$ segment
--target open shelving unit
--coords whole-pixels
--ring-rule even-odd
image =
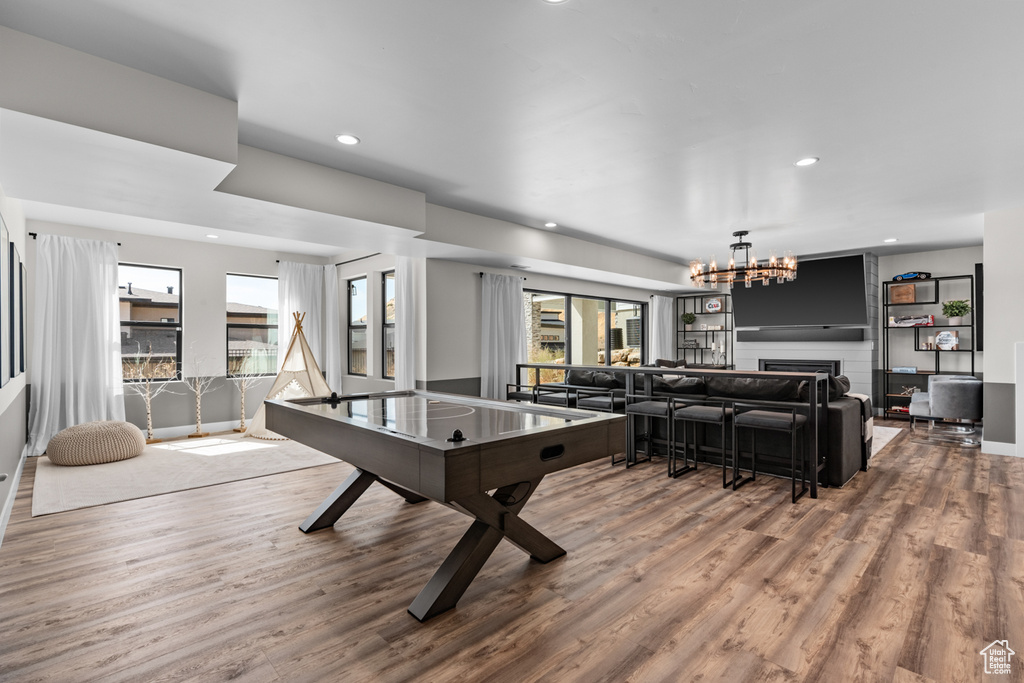
[[[941,315],[943,299],[970,299],[972,306],[976,303],[973,274],[902,281],[887,281],[883,283],[883,372],[884,416],[896,419],[908,419],[908,408],[911,395],[897,390],[903,387],[927,391],[927,377],[937,374],[965,374],[976,375],[976,333],[974,312],[966,317],[961,325],[949,325]],[[935,325],[893,326],[889,319],[906,315],[934,316]],[[958,348],[940,349],[934,341],[929,345],[929,340],[944,330],[958,332]],[[893,287],[909,284],[915,286],[914,301],[893,301]],[[897,355],[901,358],[913,358],[913,365],[894,364],[893,357]],[[896,372],[893,367],[914,367],[915,372]]]
[[[684,359],[689,367],[728,369],[734,369],[733,358],[733,312],[731,295],[717,292],[708,294],[680,296],[676,298],[676,330],[677,359]],[[682,318],[683,313],[695,313],[696,319],[692,330],[686,330]],[[716,299],[721,305],[716,313],[708,310],[708,304]],[[700,329],[702,323],[705,327],[712,326],[722,329]]]

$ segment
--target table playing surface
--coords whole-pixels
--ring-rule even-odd
[[[329,398],[301,399],[293,401],[307,410],[329,418],[364,427],[390,431],[397,435],[419,440],[446,442],[459,429],[467,441],[481,442],[543,428],[561,426],[589,415],[585,412],[575,412],[568,415],[529,411],[518,405],[482,405],[478,399],[439,398],[421,395],[398,395],[383,397],[340,398],[335,401]]]

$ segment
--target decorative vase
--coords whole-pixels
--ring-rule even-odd
[[[685,324],[684,322],[684,331],[692,331],[693,328],[693,324]]]
[[[963,316],[957,316],[948,318],[948,324],[952,326],[957,326],[963,324]]]

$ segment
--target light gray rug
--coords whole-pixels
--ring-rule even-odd
[[[885,427],[881,426],[875,426],[873,431],[872,450],[872,457],[876,454],[896,437],[899,433],[903,431],[902,428]]]
[[[47,457],[42,456],[37,460],[32,502],[32,517],[36,516],[202,487],[339,462],[334,458],[292,441],[268,441],[231,434],[195,439],[183,439],[148,445],[140,455],[131,459],[105,464],[71,467],[54,465]]]

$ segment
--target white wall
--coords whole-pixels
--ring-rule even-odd
[[[1024,341],[1024,310],[1021,256],[1024,251],[1024,208],[1015,210],[991,213],[985,215],[985,242],[984,247],[986,311],[985,328],[985,382],[1014,383],[1014,344]]]
[[[395,256],[379,254],[377,255],[343,264],[338,267],[340,316],[342,327],[342,360],[345,371],[343,382],[343,392],[348,394],[355,393],[390,390],[394,388],[394,380],[383,378],[383,367],[381,329],[383,309],[382,273],[395,270]],[[348,374],[348,292],[347,281],[362,277],[367,277],[367,372],[366,377]]]
[[[34,270],[27,260],[26,249],[27,228],[20,202],[7,197],[0,187],[0,212],[7,227],[11,241],[15,245],[25,264],[30,281]],[[0,414],[4,413],[21,393],[27,382],[27,372],[8,381],[6,385],[0,388]],[[7,331],[7,320],[2,325],[5,335]],[[27,291],[31,292],[32,287],[26,282]],[[27,341],[26,351],[31,350],[31,346]],[[3,259],[8,259],[8,254],[2,254]]]

